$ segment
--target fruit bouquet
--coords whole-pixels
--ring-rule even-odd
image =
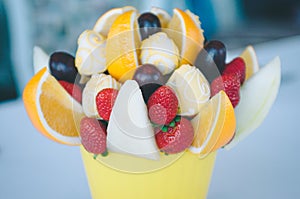
[[[34,127],[48,138],[63,144],[80,146],[90,188],[93,198],[154,198],[159,199],[174,198],[206,198],[217,149],[222,148],[230,149],[258,127],[266,116],[276,98],[280,83],[280,61],[278,57],[260,69],[253,46],[248,46],[240,56],[226,63],[226,49],[224,44],[219,40],[205,41],[198,17],[188,10],[174,9],[172,17],[162,9],[153,7],[149,12],[139,14],[135,7],[127,6],[110,10],[98,19],[93,29],[84,31],[78,38],[78,46],[75,56],[63,51],[56,51],[49,56],[39,47],[34,47],[34,66],[36,73],[24,89],[23,98],[26,109]]]

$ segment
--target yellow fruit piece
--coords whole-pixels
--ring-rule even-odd
[[[150,12],[154,14],[159,18],[161,25],[162,28],[166,28],[168,24],[171,19],[171,16],[168,14],[169,13],[161,8],[157,7],[152,7],[150,11]]]
[[[137,20],[136,19],[137,15],[136,11],[132,10],[134,11],[129,11],[124,13],[117,17],[110,30],[108,34],[107,42],[106,47],[106,62],[110,75],[119,80],[123,82],[128,79],[131,79],[135,68],[139,65],[138,62],[138,54],[137,49],[140,45],[140,40],[139,40]]]
[[[34,126],[43,134],[48,138],[63,144],[72,145],[80,145],[80,140],[77,126],[84,115],[80,104],[70,96],[54,77],[50,75],[46,68],[43,68],[29,81],[24,90],[23,95],[23,99],[26,110]]]
[[[203,31],[200,26],[200,22],[197,16],[192,13],[188,10],[185,12],[177,8],[173,10],[173,16],[168,25],[168,29],[166,31],[170,37],[174,40],[180,51],[181,59],[181,64],[179,65],[185,64],[189,64],[193,63],[196,57],[203,46],[204,40]]]
[[[254,49],[253,46],[249,45],[251,46],[247,46],[240,56],[241,57],[242,57],[245,63],[246,69],[245,80],[247,80],[255,73],[259,70],[259,65],[257,57]]]
[[[234,134],[236,127],[236,121],[233,107],[228,97],[224,91],[220,91],[217,95],[210,99],[207,104],[201,111],[192,121],[193,126],[195,130],[195,137],[191,147],[190,146],[190,151],[194,153],[199,155],[199,157],[204,157],[208,154],[222,147],[228,143],[232,138]]]
[[[117,18],[117,17],[126,12],[132,10],[136,10],[134,7],[130,6],[124,6],[126,7],[119,8],[115,8],[108,11],[99,17],[93,28],[93,30],[97,32],[106,37],[108,37],[107,36],[112,25]]]

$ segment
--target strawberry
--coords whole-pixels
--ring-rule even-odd
[[[174,127],[168,127],[168,128],[167,132],[163,132],[161,129],[157,128],[155,131],[155,136],[157,145],[160,150],[166,153],[171,154],[179,153],[183,151],[190,146],[193,140],[194,136],[194,130],[192,125],[190,121],[183,117],[181,117],[180,121],[176,122]]]
[[[81,140],[82,144],[87,151],[91,153],[97,154],[101,154],[105,152],[106,152],[106,130],[105,125],[98,121],[97,119],[93,118],[84,117],[81,121],[80,124],[80,132]]]
[[[223,75],[218,77],[213,80],[211,84],[211,96],[213,96],[219,92],[219,91],[224,90],[229,98],[234,108],[239,102],[240,97],[239,93],[240,85],[240,81],[236,75],[234,74],[225,74]]]
[[[148,110],[148,114],[150,119],[153,123],[161,125],[168,124],[174,119],[177,113],[178,107],[178,100],[174,92],[170,87],[166,86],[161,86],[152,94],[148,100],[147,106]]]
[[[233,59],[230,63],[226,64],[225,70],[223,71],[222,75],[229,74],[233,74],[237,76],[240,81],[240,84],[243,84],[245,80],[245,75],[246,71],[245,64],[244,60],[240,57],[236,57],[238,58]]]
[[[80,103],[82,103],[82,92],[81,88],[78,85],[71,83],[61,80],[58,81],[63,88],[77,101]]]
[[[118,90],[116,89],[111,88],[107,88],[100,91],[99,91],[96,97],[96,105],[99,116],[105,120],[108,121],[110,117],[113,106],[115,102],[116,98],[118,94]]]

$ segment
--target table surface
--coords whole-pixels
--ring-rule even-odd
[[[300,36],[296,36],[261,44],[255,45],[260,64],[264,65],[278,54],[282,62],[282,83],[278,97],[266,120],[255,132],[233,149],[229,151],[223,150],[219,151],[209,192],[208,199],[241,199],[262,198],[266,199],[289,198],[297,198],[300,194],[299,186],[300,182],[300,162],[299,147],[300,133],[297,125],[298,119],[300,93],[298,89],[300,85],[300,72],[299,68],[300,58]],[[28,118],[21,99],[0,104],[0,199],[13,199],[26,198],[37,199],[41,198],[46,199],[86,199],[91,198],[78,147],[71,147],[58,144],[47,139],[38,133],[34,128]],[[229,58],[238,55],[243,49],[239,49],[229,53]]]

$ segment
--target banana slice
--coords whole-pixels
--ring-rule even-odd
[[[163,75],[171,73],[178,65],[179,61],[179,51],[173,40],[168,37],[166,33],[160,32],[151,36],[143,41],[141,47],[141,54],[140,59],[143,65],[147,63],[152,64],[158,67],[158,68],[162,73]]]
[[[91,75],[103,72],[107,69],[106,65],[105,50],[106,42],[105,37],[104,37],[98,33],[92,30],[85,30],[80,36],[78,40],[78,48],[76,53],[75,64],[77,68],[79,73],[83,75]]]
[[[187,65],[183,65],[176,69],[170,78],[167,83],[168,86],[172,87],[175,92],[177,96],[179,101],[180,113],[181,115],[192,116],[198,113],[202,107],[209,100],[210,96],[210,86],[207,80],[200,70],[193,66]]]
[[[106,88],[110,88],[119,89],[121,85],[114,78],[109,75],[101,74],[96,74],[91,76],[91,78],[87,83],[83,91],[82,98],[82,105],[84,113],[89,117],[91,117],[101,119],[97,111],[96,102],[96,96],[98,92]]]

